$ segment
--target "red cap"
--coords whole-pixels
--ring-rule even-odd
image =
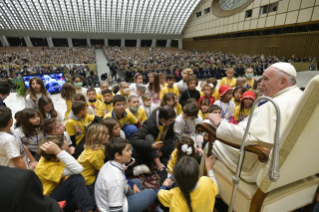
[[[232,90],[234,89],[227,85],[222,85],[221,87],[220,85],[219,92],[220,96],[223,96],[227,91]]]
[[[249,90],[250,91],[246,91],[243,95],[241,99],[241,101],[246,98],[250,98],[254,100],[255,100],[255,96],[254,92],[253,92]]]

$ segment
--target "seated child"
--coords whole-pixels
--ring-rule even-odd
[[[183,69],[182,72],[182,81],[181,79],[178,83],[177,82],[175,86],[179,89],[179,93],[181,93],[186,90],[188,85],[187,86],[187,81],[189,76],[193,76],[194,75],[193,70],[188,68],[189,69]]]
[[[161,101],[160,107],[161,105],[161,107],[167,105],[168,105],[174,108],[175,112],[177,115],[177,116],[181,114],[182,112],[182,110],[180,104],[175,100],[176,94],[172,93],[166,93],[163,97]]]
[[[198,101],[198,105],[200,105],[200,102],[204,99],[208,99],[210,103],[209,102],[209,106],[213,105],[215,101],[215,99],[212,95],[213,91],[213,88],[208,84],[204,84],[202,90],[204,91],[202,91],[204,95],[201,97],[200,98]]]
[[[188,88],[184,91],[181,94],[181,98],[180,96],[179,102],[181,105],[183,107],[188,99],[194,98],[197,102],[200,98],[200,94],[198,90],[196,90],[196,86],[198,85],[198,81],[197,77],[193,76],[189,76],[191,77],[188,77],[187,84]]]
[[[130,89],[132,94],[137,95],[137,85],[139,84],[143,84],[143,75],[140,73],[136,73],[134,76],[134,83],[133,83],[129,86],[129,90]]]
[[[81,174],[84,178],[89,190],[94,191],[95,182],[96,180],[97,174],[104,164],[105,152],[105,146],[109,141],[109,136],[108,129],[104,125],[98,124],[93,124],[88,130],[86,137],[86,142],[84,146],[84,150],[81,154],[77,160],[84,168]]]
[[[131,92],[129,88],[129,84],[126,82],[121,82],[120,85],[119,89],[120,89],[118,93],[115,94],[118,95],[123,95],[127,101],[129,94],[130,96]]]
[[[1,135],[0,144],[0,165],[10,167],[24,169],[29,169],[29,161],[26,151],[28,151],[26,147],[23,144],[20,138],[11,133],[11,129],[13,122],[11,109],[6,107],[0,107],[0,137]],[[32,157],[31,164],[36,165],[36,160]]]
[[[253,79],[254,73],[254,71],[252,67],[247,67],[245,73],[246,78],[245,81],[245,86],[247,90],[252,90],[256,87],[255,83],[256,85],[256,82],[254,78]]]
[[[215,101],[219,100],[220,99],[220,95],[218,89],[216,87],[218,82],[216,78],[210,78],[207,80],[207,84],[209,84],[212,88],[212,97],[214,97]]]
[[[151,115],[154,110],[156,110],[156,105],[152,103],[152,100],[150,94],[146,93],[142,95],[143,104],[142,106],[148,118],[150,118]]]
[[[112,111],[113,109],[113,92],[111,90],[107,89],[105,89],[104,91],[103,89],[103,93],[102,91],[104,105],[102,107],[103,112],[103,116]]]
[[[48,119],[55,118],[61,122],[65,120],[64,119],[59,111],[55,110],[54,105],[50,97],[46,96],[43,96],[39,99],[38,104],[38,108],[43,118]]]
[[[125,133],[121,130],[119,121],[113,118],[109,117],[104,119],[103,119],[101,123],[102,124],[107,127],[109,134],[110,138],[108,139],[112,139],[114,137],[118,137],[125,138]]]
[[[98,117],[93,115],[88,115],[87,112],[87,105],[85,102],[81,101],[77,101],[73,103],[72,108],[72,114],[70,113],[69,117],[66,123],[65,122],[65,127],[67,132],[70,136],[72,143],[72,145],[76,147],[75,154],[74,152],[74,156],[76,159],[80,155],[84,148],[83,147],[85,143],[85,136],[90,123],[94,121],[98,121]]]
[[[76,89],[76,94],[88,95],[87,94],[87,89],[81,86],[83,86],[83,80],[82,76],[81,76],[77,74],[73,76],[72,79],[72,83]]]
[[[217,105],[213,105],[208,109],[208,113],[219,114],[221,115],[221,108]]]
[[[83,212],[93,211],[95,203],[94,204],[94,199],[91,198],[93,194],[90,194],[83,177],[80,173],[83,171],[83,167],[69,154],[67,153],[68,145],[62,136],[47,136],[42,144],[39,148],[38,153],[42,156],[35,170],[35,172],[41,181],[43,186],[43,194],[49,196],[57,201],[66,201],[65,211],[75,211],[79,209]]]
[[[100,117],[103,117],[103,109],[104,105],[103,102],[96,98],[97,96],[96,90],[93,88],[89,88],[87,91],[87,99],[88,97],[87,105],[92,108],[95,112],[96,115]]]
[[[83,94],[76,94],[72,97],[71,102],[72,103],[71,106],[71,110],[68,117],[67,116],[67,120],[68,118],[74,116],[73,111],[72,113],[72,104],[76,101],[82,101],[86,103],[87,104],[87,100]],[[95,110],[91,107],[87,105],[87,112],[90,115],[95,115]]]
[[[110,161],[104,164],[100,171],[96,181],[95,188],[95,196],[97,208],[101,211],[125,211],[136,212],[141,211],[153,204],[156,198],[156,192],[152,189],[142,190],[142,184],[140,180],[136,179],[129,181],[125,175],[125,171],[123,165],[131,161],[131,155],[132,153],[129,142],[128,140],[117,137],[111,139],[109,143],[107,148]]]
[[[225,85],[226,85],[233,88],[234,87],[236,86],[236,79],[232,76],[234,76],[235,72],[234,68],[228,68],[225,73],[226,73],[227,77],[224,77],[221,81],[220,86]]]
[[[184,156],[175,164],[173,172],[174,178],[176,183],[178,187],[176,187],[170,190],[166,190],[172,183],[171,179],[167,178],[163,184],[158,190],[158,198],[161,204],[162,204],[166,207],[169,207],[171,211],[181,212],[190,211],[214,211],[215,197],[218,193],[218,185],[212,167],[214,165],[214,161],[213,156],[209,157],[205,161],[206,168],[208,172],[208,177],[206,176],[199,177],[199,167],[197,161],[192,157],[188,156]]]
[[[159,80],[160,84],[162,87],[163,88],[167,86],[167,83],[165,82],[166,78],[166,74],[163,72],[161,72],[157,75],[159,75]]]
[[[257,90],[261,91],[262,94],[264,91],[264,89],[262,85],[261,86],[262,78],[259,78],[257,82],[257,87],[256,85]]]
[[[196,133],[195,129],[196,125],[202,123],[202,119],[199,115],[198,117],[199,108],[197,104],[197,102],[192,99],[189,99],[183,108],[183,113],[176,118],[174,125],[174,131],[175,135],[179,138],[184,135],[188,135],[189,136],[193,139],[200,154],[201,155],[202,154],[202,150],[203,136],[200,134]]]
[[[211,103],[209,99],[202,99],[200,102],[200,106],[199,104],[200,109],[198,115],[201,116],[202,120],[206,119],[208,114],[208,110],[211,105],[210,103]]]
[[[70,83],[66,83],[62,85],[61,96],[66,102],[67,107],[67,111],[65,113],[64,120],[66,121],[69,114],[72,109],[72,97],[76,94],[76,90],[74,86]]]
[[[120,124],[122,130],[124,131],[126,138],[130,138],[137,130],[137,128],[138,127],[134,126],[138,124],[138,121],[134,115],[125,111],[126,107],[127,106],[125,97],[122,95],[115,95],[113,99],[113,110],[104,116],[104,119],[108,117],[111,117],[118,120]]]
[[[66,140],[69,146],[68,151],[69,154],[73,155],[75,151],[75,144],[74,146],[69,135],[65,130],[65,128],[63,124],[58,120],[54,118],[53,118],[45,120],[43,125],[43,129],[44,135],[62,135],[64,136],[64,140]]]
[[[5,82],[0,82],[0,106],[6,106],[6,103],[5,105],[4,101],[10,94],[11,90],[11,85],[9,83]]]
[[[178,88],[174,86],[175,80],[175,76],[172,74],[171,74],[166,77],[167,84],[164,88],[163,86],[161,91],[160,98],[161,99],[163,99],[163,96],[167,93],[175,93],[178,97],[179,95],[179,90]]]
[[[190,156],[196,159],[196,150],[195,146],[194,141],[191,137],[184,135],[183,134],[176,142],[176,147],[174,151],[172,152],[171,157],[168,163],[167,167],[168,173],[168,177],[172,176],[173,174],[173,169],[176,163],[184,156]]]
[[[240,105],[235,108],[234,112],[234,116],[235,124],[239,123],[247,117],[248,117],[251,111],[251,109],[252,105],[255,100],[255,96],[254,92],[249,90],[244,93],[241,99],[241,101]]]
[[[43,80],[38,77],[34,77],[30,79],[29,83],[29,87],[26,93],[25,102],[25,108],[31,108],[38,109],[38,100],[43,96],[48,96],[49,94],[47,91],[45,86]]]
[[[140,106],[143,105],[143,101],[142,96],[146,91],[146,87],[142,84],[137,84],[136,87],[136,95],[139,99]]]
[[[20,112],[18,116],[18,120],[15,124],[14,134],[20,138],[25,146],[26,146],[32,155],[32,156],[27,155],[33,161],[34,157],[37,162],[40,158],[40,156],[36,154],[38,146],[38,142],[39,144],[44,138],[44,136],[42,126],[42,119],[39,111],[35,109],[31,108],[26,108]]]
[[[242,86],[238,86],[240,87],[236,87],[233,91],[233,96],[232,100],[235,104],[237,107],[240,103],[240,100],[244,92],[246,92],[246,88]]]
[[[130,95],[130,97],[128,99],[128,109],[127,107],[126,112],[129,112],[133,114],[138,120],[140,124],[141,125],[147,118],[146,114],[143,108],[139,106],[139,101],[138,97],[134,95]],[[139,125],[138,129],[140,127]]]
[[[246,79],[244,78],[237,78],[236,81],[236,87],[240,87],[241,86],[245,87],[245,85]]]
[[[109,83],[106,81],[101,81],[100,84],[100,91],[101,92],[97,93],[96,99],[101,101],[103,102],[104,100],[103,95],[103,91],[109,89]],[[113,93],[112,94],[113,96]]]
[[[222,112],[221,117],[229,121],[234,115],[235,103],[232,101],[231,101],[233,94],[233,90],[230,86],[224,85],[222,85],[219,89],[219,94],[220,92],[221,99],[216,101],[214,104],[220,106]]]

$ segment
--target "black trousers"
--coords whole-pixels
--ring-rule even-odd
[[[93,210],[95,206],[94,195],[94,189],[90,189],[86,186],[85,181],[83,176],[79,174],[80,175],[74,175],[70,176],[67,180],[63,181],[50,195],[50,197],[56,200],[57,202],[62,201],[66,201],[66,205],[64,209],[63,210],[67,212],[69,212],[67,211],[73,212],[79,209],[82,211],[80,212],[85,212]]]
[[[75,151],[73,155],[74,158],[76,159],[80,156],[84,149],[85,140],[85,136],[76,147],[75,150]]]

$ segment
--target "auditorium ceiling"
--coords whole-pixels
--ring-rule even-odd
[[[123,33],[128,34],[132,33],[145,34],[161,34],[168,35],[181,34],[184,27],[189,17],[200,1],[201,0],[18,0],[0,0],[0,30],[15,30],[69,32],[110,33]]]

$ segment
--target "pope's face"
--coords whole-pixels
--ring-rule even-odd
[[[264,95],[269,97],[273,97],[280,89],[281,80],[280,79],[277,75],[274,67],[270,67],[266,69],[263,74],[262,77],[261,85],[264,91]]]

